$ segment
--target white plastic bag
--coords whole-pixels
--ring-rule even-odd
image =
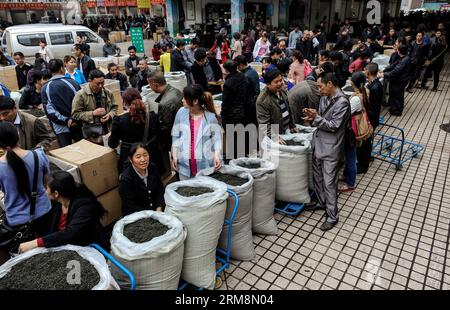
[[[237,194],[239,200],[239,204],[232,226],[232,233],[230,247],[230,254],[234,259],[243,260],[250,260],[254,259],[256,255],[252,235],[252,218],[253,196],[253,178],[250,173],[237,169],[237,168],[225,165],[220,168],[219,172],[236,176],[246,179],[248,181],[240,186],[232,186],[227,184],[228,188]],[[228,225],[224,225],[221,236],[219,240],[219,248],[223,249],[227,249],[228,234],[229,230]],[[234,196],[230,195],[227,202],[227,208],[226,217],[228,220],[231,216],[235,206],[235,200]],[[197,176],[208,176],[215,172],[215,168],[208,168],[198,172]]]
[[[293,140],[304,144],[291,146],[287,145],[281,145],[273,141],[269,138],[265,137],[261,145],[263,150],[263,158],[264,158],[276,164],[276,199],[283,202],[300,203],[310,203],[308,172],[308,155],[311,145],[309,141],[292,133],[291,135],[281,135],[280,137],[286,141]]]
[[[148,210],[134,213],[127,216],[118,221],[115,225],[112,233],[111,244],[111,254],[122,264],[133,273],[136,279],[136,289],[147,290],[176,290],[178,286],[183,262],[184,244],[186,233],[180,220],[173,216],[165,213]],[[146,243],[134,243],[124,236],[123,233],[125,226],[145,218],[151,218],[170,228],[164,235],[154,238]],[[129,280],[118,268],[113,265],[112,272],[119,285],[123,288],[130,288]]]
[[[231,166],[250,173],[254,177],[253,190],[253,203],[252,222],[253,232],[260,234],[276,235],[278,231],[277,225],[274,218],[276,180],[275,165],[269,161],[258,158],[240,158],[229,161]],[[238,164],[259,164],[261,168],[252,169],[244,168]]]
[[[83,258],[93,265],[98,272],[100,279],[99,283],[91,289],[93,290],[97,290],[120,289],[111,275],[108,265],[103,255],[95,249],[90,247],[83,247],[71,245],[64,246],[51,248],[45,248],[39,247],[19,255],[7,261],[7,262],[0,266],[0,278],[4,277],[11,269],[15,265],[35,255],[52,252],[65,251],[75,251]]]
[[[165,191],[166,213],[177,217],[183,224],[187,231],[187,237],[185,243],[184,257],[181,278],[189,283],[198,287],[209,289],[213,289],[215,285],[216,270],[215,265],[216,261],[215,254],[224,221],[226,209],[226,201],[228,197],[227,186],[223,183],[207,177],[197,177],[193,179],[172,183],[167,186]],[[176,191],[179,187],[185,186],[192,187],[208,187],[215,191],[197,196],[187,197],[179,195]]]

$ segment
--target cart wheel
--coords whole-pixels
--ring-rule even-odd
[[[220,276],[216,276],[215,284],[215,288],[216,290],[220,288],[221,288],[221,287],[223,284],[223,282]]]

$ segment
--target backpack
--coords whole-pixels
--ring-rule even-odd
[[[373,128],[369,120],[368,115],[365,109],[364,108],[359,112],[354,114],[351,118],[351,126],[355,136],[356,143],[356,147],[361,147],[363,143],[371,137],[373,133]]]
[[[313,70],[313,69],[310,64],[309,61],[308,62],[305,58],[304,63],[304,77],[306,78]]]

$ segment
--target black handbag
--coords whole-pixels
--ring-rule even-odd
[[[83,138],[91,142],[98,144],[102,142],[103,130],[103,125],[100,123],[92,123],[94,124],[83,125],[82,130]]]
[[[33,180],[32,189],[31,193],[26,193],[30,200],[30,219],[29,223],[23,225],[15,226],[10,226],[7,222],[5,213],[0,214],[0,248],[6,249],[11,253],[17,252],[19,245],[23,242],[34,240],[36,236],[35,232],[33,228],[33,222],[35,214],[36,202],[37,194],[37,185],[39,170],[39,160],[37,154],[33,149],[32,153],[34,158],[34,173]]]

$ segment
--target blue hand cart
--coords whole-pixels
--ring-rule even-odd
[[[289,216],[294,217],[298,216],[305,208],[306,206],[305,204],[286,202],[276,201],[275,204],[275,212],[279,213],[280,214]],[[314,191],[310,191],[310,195],[313,199],[315,195]]]
[[[424,150],[423,146],[412,142],[405,139],[404,131],[402,128],[384,123],[384,118],[380,118],[380,129],[374,134],[372,151],[371,153],[374,158],[382,160],[395,165],[397,170],[400,170],[407,161],[415,157]],[[380,131],[382,127],[384,131]]]
[[[231,248],[232,230],[232,224],[234,220],[239,204],[239,199],[237,195],[234,191],[228,189],[227,192],[235,198],[235,202],[231,216],[229,218],[225,218],[224,222],[224,226],[228,226],[228,236],[226,249],[216,248],[216,263],[219,263],[220,266],[216,269],[216,276],[218,276],[226,269],[230,267]],[[178,290],[182,290],[188,287],[189,283],[185,282],[186,281],[181,280]],[[198,290],[203,290],[203,288],[198,288]],[[221,279],[219,276],[217,279]]]
[[[126,275],[127,275],[130,280],[131,285],[130,289],[134,291],[136,287],[136,283],[134,275],[126,268],[111,255],[107,252],[101,247],[97,244],[94,243],[89,246],[96,249],[115,265],[118,269]]]

